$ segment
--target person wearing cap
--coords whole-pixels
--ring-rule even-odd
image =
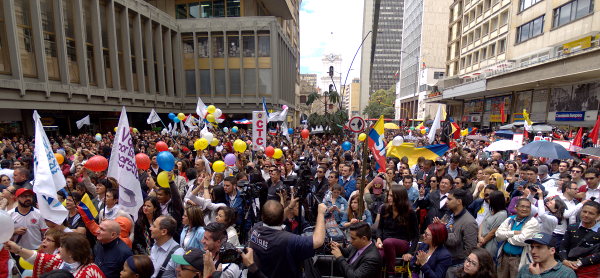
[[[517,277],[519,278],[542,277],[550,277],[573,278],[577,277],[574,271],[560,262],[557,262],[554,257],[556,252],[557,252],[555,247],[556,243],[552,235],[545,233],[537,233],[532,238],[525,241],[525,243],[529,244],[531,248],[531,256],[532,262],[528,265],[524,265],[520,270]]]
[[[42,241],[43,235],[46,229],[48,228],[45,223],[44,218],[39,210],[33,207],[34,192],[31,189],[21,188],[15,192],[15,196],[18,202],[17,208],[8,212],[15,224],[15,231],[12,240],[24,248],[32,250],[37,250]]]
[[[177,265],[176,272],[178,278],[193,278],[197,277],[199,278],[203,278],[204,262],[203,258],[205,252],[196,248],[192,248],[183,254],[177,255],[172,255],[171,260]]]

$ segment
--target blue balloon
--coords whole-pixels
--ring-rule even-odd
[[[169,113],[168,116],[169,119],[174,120],[172,119],[176,118],[176,115],[173,113]]]
[[[168,151],[161,151],[157,156],[157,162],[160,168],[166,171],[170,171],[174,168],[175,164],[175,157]]]
[[[350,142],[346,141],[344,142],[343,142],[341,146],[342,146],[343,150],[346,151],[350,150],[352,148],[352,144]]]
[[[290,134],[290,135],[294,133],[294,129],[292,128],[288,128],[288,134]]]
[[[227,133],[229,130],[229,128],[228,127],[224,127],[223,130],[223,132]]]
[[[178,118],[176,117],[172,119],[175,123],[179,123],[181,120]]]
[[[238,132],[238,128],[239,127],[235,126],[231,128],[231,130],[233,133],[237,133]]]

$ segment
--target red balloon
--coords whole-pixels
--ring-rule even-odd
[[[156,143],[155,147],[158,152],[167,151],[168,151],[168,145],[164,142],[162,141],[160,141]]]
[[[87,160],[84,167],[94,172],[101,172],[107,169],[108,165],[108,160],[104,157],[100,155],[96,155]]]
[[[272,146],[268,146],[265,150],[265,154],[269,157],[272,157],[274,153],[275,150],[274,149]]]
[[[308,138],[310,133],[308,129],[303,129],[301,132],[301,137],[305,139]]]
[[[149,157],[145,154],[143,153],[139,153],[135,155],[136,164],[138,169],[146,170],[149,169],[151,161]]]

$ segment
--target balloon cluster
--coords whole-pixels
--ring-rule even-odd
[[[130,133],[139,133],[139,130],[136,128],[132,127],[128,128],[130,129]],[[102,138],[100,133],[97,133],[95,136],[95,140],[97,141],[101,141]],[[115,133],[118,131],[118,127],[114,127],[114,129],[113,129]]]
[[[265,155],[268,155],[266,156],[274,158],[276,159],[280,159],[283,155],[283,151],[279,148],[273,148],[272,146],[268,146],[265,150]]]
[[[169,119],[171,120],[175,123],[179,123],[179,122],[187,120],[187,116],[183,113],[178,113],[177,115],[173,113],[169,113],[168,116]]]

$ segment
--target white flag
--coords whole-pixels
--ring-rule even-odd
[[[205,116],[207,112],[207,107],[199,97],[198,100],[196,110],[196,112],[198,115],[200,119],[204,119]]]
[[[39,209],[43,217],[56,224],[62,224],[68,215],[68,211],[58,200],[57,195],[57,191],[61,190],[66,184],[66,180],[54,155],[49,141],[44,130],[38,113],[35,110],[33,116],[35,124],[34,172],[35,178],[33,182],[33,190],[36,194]]]
[[[173,131],[173,127],[171,123],[169,123],[168,128],[168,132],[170,135]]]
[[[183,136],[187,136],[187,131],[184,126],[184,122],[182,121],[178,122],[180,123],[181,132],[180,135]]]
[[[287,140],[291,142],[289,136],[287,125],[287,117],[288,109],[287,107],[281,112],[280,117],[283,122],[281,126],[283,135],[287,138]]]
[[[440,127],[441,126],[442,110],[442,105],[438,105],[438,109],[435,118],[428,134],[428,140],[429,144],[432,144],[435,139],[435,136],[437,131]]]
[[[119,204],[121,209],[134,217],[134,221],[137,218],[139,209],[143,204],[143,198],[138,176],[133,143],[125,107],[123,106],[118,125],[118,129],[113,144],[108,170],[108,177],[112,177],[116,179],[119,185]]]
[[[88,115],[86,116],[80,120],[79,119],[76,123],[77,128],[80,129],[84,126],[82,125],[90,125],[90,116]]]
[[[147,120],[147,124],[150,124],[155,123],[161,121],[161,120],[159,116],[154,109],[152,109],[150,114]]]
[[[196,122],[195,116],[194,118],[190,113],[187,118],[185,122],[185,126],[187,126],[190,130],[191,131],[197,130],[198,128],[199,127],[193,124]]]

